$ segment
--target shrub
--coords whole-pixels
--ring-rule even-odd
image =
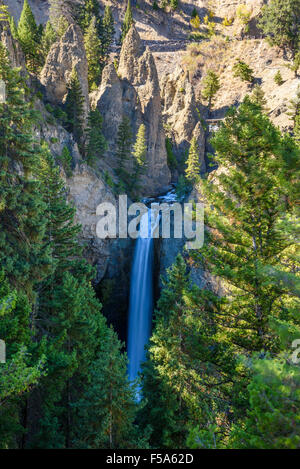
[[[72,166],[71,168],[72,162],[72,157],[68,148],[65,146],[60,157],[58,157],[58,160],[62,165],[65,171],[67,177],[71,177],[72,175]]]
[[[237,7],[236,14],[237,17],[243,25],[247,25],[249,23],[251,15],[251,10],[247,8],[248,7],[244,4],[242,4]]]
[[[284,82],[280,71],[278,70],[274,77],[274,79],[275,83],[279,86],[281,86],[283,83]]]
[[[226,27],[231,26],[234,20],[233,18],[229,18],[225,17],[223,20],[222,24]]]
[[[234,77],[238,77],[243,81],[252,83],[254,78],[253,77],[253,70],[244,62],[240,60],[234,65],[233,69],[234,73]]]

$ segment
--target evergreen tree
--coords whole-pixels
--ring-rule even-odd
[[[251,95],[251,100],[259,106],[260,106],[262,110],[266,111],[267,109],[266,107],[267,101],[265,98],[265,94],[261,87],[257,84],[256,84],[253,89],[253,91]]]
[[[208,102],[208,107],[209,111],[210,111],[213,100],[216,94],[219,90],[221,86],[220,85],[218,76],[211,70],[209,70],[203,82],[204,87],[202,90],[202,95]]]
[[[49,0],[50,7],[49,11],[49,15],[51,23],[57,34],[60,37],[65,33],[69,25],[69,24],[73,23],[76,15],[76,10],[74,7],[74,2],[71,0]]]
[[[275,266],[283,263],[289,268],[290,250],[295,241],[280,227],[279,222],[283,216],[286,221],[286,209],[285,198],[291,190],[291,181],[285,181],[285,158],[289,158],[293,151],[298,152],[291,139],[283,138],[278,130],[261,111],[261,107],[246,98],[237,111],[232,109],[221,128],[213,138],[212,143],[217,152],[214,157],[226,172],[219,176],[217,184],[202,183],[209,202],[207,209],[208,242],[202,250],[200,256],[205,266],[212,274],[222,278],[230,293],[230,302],[225,306],[222,321],[232,342],[241,350],[248,351],[276,350],[276,342],[272,338],[268,324],[270,315],[284,315],[284,306],[280,304],[280,298],[287,292],[284,286],[266,284],[266,275],[262,269],[264,265]]]
[[[146,168],[147,147],[146,138],[146,128],[144,124],[141,124],[138,130],[135,143],[133,149],[132,155],[134,159],[134,168],[133,175],[131,179],[131,191],[134,196],[137,196],[139,189],[139,180],[141,176],[144,172]]]
[[[101,42],[99,38],[96,23],[96,17],[94,16],[91,21],[87,29],[84,37],[84,41],[86,53],[88,64],[88,76],[89,86],[90,90],[94,90],[99,85],[101,77],[101,65],[100,61],[101,51]]]
[[[116,143],[116,157],[118,162],[118,166],[117,173],[120,179],[121,189],[127,189],[130,177],[126,167],[127,162],[130,158],[131,154],[131,149],[133,141],[133,137],[129,118],[126,116],[124,116],[118,130],[117,138]]]
[[[149,362],[143,367],[143,394],[145,401],[143,412],[145,421],[151,425],[153,432],[151,439],[151,444],[172,448],[185,447],[190,428],[194,426],[206,427],[209,421],[213,422],[215,418],[214,411],[218,408],[218,418],[226,422],[225,409],[229,407],[232,384],[231,375],[234,371],[234,360],[225,346],[216,342],[216,326],[213,315],[218,308],[218,301],[213,294],[190,285],[187,268],[182,256],[178,255],[174,264],[167,272],[167,278],[164,282],[156,313],[155,328],[149,345]]]
[[[83,398],[78,404],[78,410],[80,426],[80,436],[76,446],[83,448],[136,448],[138,437],[137,428],[134,423],[137,406],[135,402],[135,389],[129,385],[127,374],[127,359],[121,352],[121,345],[114,331],[110,328],[106,328],[99,339],[100,345],[97,359],[91,365],[91,385],[87,390]]]
[[[30,306],[28,300],[25,295],[11,289],[5,277],[3,272],[0,272],[0,337],[5,339],[6,349],[6,363],[1,363],[0,370],[0,448],[12,448],[16,447],[16,436],[20,437],[24,430],[19,421],[19,414],[22,408],[24,394],[38,382],[44,372],[44,358],[39,359],[33,364],[30,363],[31,359],[27,349],[30,342]]]
[[[244,62],[240,60],[239,59],[233,67],[234,77],[237,77],[244,81],[251,83],[253,82],[253,70]]]
[[[24,0],[23,10],[22,11],[17,30],[18,34],[18,39],[25,55],[26,63],[28,69],[32,72],[36,72],[36,68],[41,65],[41,59],[38,54],[39,46],[40,39],[38,29],[34,16],[28,2],[28,0]]]
[[[283,83],[284,82],[281,74],[280,70],[278,70],[275,75],[274,78],[275,83],[279,86],[281,86]]]
[[[80,6],[79,17],[78,21],[82,29],[85,33],[89,27],[93,18],[95,18],[96,27],[97,29],[98,35],[101,34],[102,29],[101,28],[102,24],[102,20],[100,16],[100,8],[98,0],[84,0],[84,4]]]
[[[97,158],[101,157],[107,148],[107,143],[103,135],[102,130],[102,124],[103,120],[100,113],[98,109],[90,111],[88,122],[87,139],[86,158],[89,164],[93,166],[97,159]]]
[[[286,53],[290,53],[293,59],[298,50],[300,39],[300,5],[298,0],[271,0],[268,4],[263,7],[262,15],[259,21],[259,26],[267,37],[271,44],[283,48]]]
[[[110,48],[113,42],[115,33],[114,22],[114,20],[111,9],[109,5],[106,5],[103,20],[103,31],[101,40],[102,44],[102,53],[106,60],[107,56],[108,57],[110,50]]]
[[[13,16],[12,15],[9,19],[11,33],[13,38],[16,40],[18,40],[18,29],[15,20]]]
[[[23,83],[18,70],[12,68],[5,47],[0,42],[0,77],[6,85],[6,102],[0,105],[0,146],[1,150],[0,159],[0,222],[1,226],[0,247],[0,262],[12,284],[20,286],[25,293],[31,294],[34,283],[42,279],[48,271],[49,261],[47,250],[43,250],[42,244],[45,228],[44,212],[45,206],[41,198],[39,184],[37,180],[32,177],[39,157],[39,150],[32,138],[32,130],[36,117],[31,105],[25,101]],[[16,166],[24,170],[16,173]]]
[[[133,19],[131,3],[131,0],[128,0],[127,9],[125,14],[124,21],[122,25],[122,30],[121,41],[123,42],[126,36],[134,22]]]
[[[300,329],[298,319],[298,325],[278,321],[273,324],[274,329],[280,337],[280,342],[282,350],[276,357],[267,354],[263,359],[257,355],[252,359],[251,368],[252,374],[250,383],[248,387],[250,404],[245,421],[242,426],[234,426],[230,436],[230,444],[233,448],[246,449],[250,448],[265,449],[299,449],[300,445],[299,430],[300,430],[299,403],[300,369],[298,365],[291,360],[290,354],[287,350],[294,339],[299,337]]]
[[[293,132],[296,142],[300,143],[300,87],[299,85],[295,99],[291,100],[289,105],[289,109],[288,116],[292,119],[293,123]]]
[[[69,131],[73,133],[75,141],[79,144],[79,148],[82,149],[83,141],[83,131],[84,99],[80,82],[77,71],[73,68],[67,88],[68,92],[66,100],[66,110],[68,118],[68,123],[67,127]]]
[[[197,140],[194,136],[191,142],[189,153],[187,161],[187,166],[185,172],[186,178],[191,184],[195,184],[199,179],[200,172],[199,153],[199,149],[198,145]]]
[[[179,0],[170,0],[170,6],[173,11],[174,11],[178,8],[179,2]]]
[[[43,31],[41,41],[41,45],[42,53],[44,61],[45,61],[52,45],[56,42],[57,38],[57,35],[50,21],[48,21]]]

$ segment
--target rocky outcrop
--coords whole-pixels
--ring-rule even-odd
[[[167,156],[165,146],[165,137],[162,122],[160,90],[156,68],[152,54],[142,46],[139,36],[134,25],[127,35],[122,47],[118,75],[115,70],[113,64],[108,65],[103,72],[102,83],[98,92],[93,95],[92,105],[97,106],[103,117],[103,132],[109,144],[109,151],[106,158],[114,168],[117,164],[114,158],[117,131],[124,115],[130,119],[133,134],[136,135],[139,127],[142,123],[146,126],[147,144],[147,173],[143,178],[140,185],[143,195],[155,195],[166,190],[170,181],[170,174],[167,164]]]
[[[73,67],[77,70],[84,98],[84,105],[85,115],[87,116],[89,109],[88,78],[87,80],[88,67],[84,44],[83,36],[79,27],[75,24],[71,24],[61,39],[52,46],[49,53],[44,67],[41,73],[41,82],[45,87],[46,98],[52,104],[57,105],[64,102],[67,94],[67,86]]]
[[[76,206],[76,220],[82,227],[81,240],[85,247],[85,257],[96,269],[95,287],[103,306],[103,312],[110,322],[121,332],[120,338],[126,340],[126,328],[130,283],[130,272],[133,255],[134,243],[133,239],[101,239],[96,236],[96,225],[99,219],[96,213],[97,206],[104,202],[109,202],[117,207],[116,197],[100,177],[89,167],[84,164],[76,165],[71,178],[66,180],[69,191],[69,201]]]
[[[186,151],[193,137],[197,138],[199,149],[199,159],[202,172],[205,172],[205,133],[199,119],[199,113],[197,109],[194,89],[188,78],[188,74],[183,71],[179,66],[172,74],[166,75],[162,81],[162,90],[163,116],[171,133],[177,149],[176,153],[180,156]]]
[[[14,40],[11,34],[10,29],[9,23],[3,20],[0,24],[0,40],[4,45],[8,51],[10,60],[13,67],[20,67],[25,71],[25,60],[24,55],[18,42],[18,41]],[[0,6],[3,4],[0,0]]]

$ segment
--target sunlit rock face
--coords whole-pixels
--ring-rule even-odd
[[[165,145],[165,135],[162,120],[160,88],[155,63],[150,51],[143,47],[134,25],[126,37],[122,47],[119,68],[117,73],[112,63],[104,69],[100,88],[93,96],[92,105],[97,106],[103,117],[103,128],[104,134],[109,144],[108,160],[113,167],[117,164],[114,158],[117,131],[124,115],[128,116],[135,136],[141,123],[146,126],[147,146],[147,170],[141,181],[141,192],[145,195],[155,195],[166,190],[170,181],[170,174],[167,163],[167,157]]]
[[[89,110],[88,77],[88,65],[84,45],[83,35],[79,27],[74,24],[71,24],[61,39],[52,46],[49,53],[44,67],[41,73],[41,83],[45,86],[46,96],[49,102],[55,105],[63,103],[66,97],[67,91],[67,86],[73,68],[75,68],[78,74],[84,99],[84,107],[86,118]]]

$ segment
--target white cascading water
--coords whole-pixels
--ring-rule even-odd
[[[128,369],[129,381],[131,382],[136,379],[141,368],[141,364],[145,361],[146,356],[145,347],[148,343],[151,332],[153,308],[153,251],[154,249],[152,236],[159,223],[159,215],[152,221],[151,214],[151,208],[148,212],[143,216],[140,223],[140,235],[136,242],[133,264],[131,274],[129,313],[128,336],[127,350],[129,362]],[[160,202],[173,203],[176,199],[175,189],[167,194],[156,199]],[[137,399],[140,400],[140,391],[138,388],[137,393]],[[155,199],[144,199],[145,203],[153,201]]]
[[[134,381],[137,377],[142,364],[145,360],[146,355],[145,350],[145,346],[149,341],[151,330],[153,307],[153,242],[152,233],[156,226],[158,221],[155,222],[155,226],[151,229],[151,210],[142,217],[140,224],[140,235],[136,242],[131,277],[129,313],[128,338],[128,354],[129,364],[128,369],[129,381]]]

